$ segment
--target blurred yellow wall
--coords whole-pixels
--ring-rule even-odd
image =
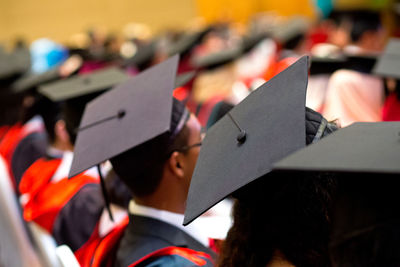
[[[187,21],[196,16],[195,0],[0,0],[0,40],[7,41],[12,39],[19,35],[24,36],[29,40],[41,37],[49,37],[59,41],[64,41],[73,34],[83,31],[92,26],[97,26],[107,30],[121,30],[124,25],[130,22],[139,22],[147,24],[156,30],[167,27],[179,27]]]
[[[288,16],[297,14],[304,15],[310,18],[315,18],[316,14],[312,0],[0,0],[0,41],[9,41],[18,36],[25,36],[29,41],[41,37],[47,37],[64,42],[73,34],[84,31],[90,27],[96,26],[108,31],[120,31],[128,22],[138,22],[147,24],[155,31],[168,27],[182,27],[193,18],[199,15],[204,17],[209,22],[221,19],[228,19],[242,22],[246,22],[252,14],[264,11],[275,11],[280,15]],[[392,0],[335,0],[338,7],[345,7],[369,5],[379,6]]]
[[[297,15],[303,15],[310,18],[315,18],[315,9],[312,0],[235,0],[197,0],[198,9],[200,15],[205,17],[207,21],[214,21],[223,18],[242,22],[246,22],[251,15],[258,12],[269,11],[275,11],[280,15],[286,16]]]

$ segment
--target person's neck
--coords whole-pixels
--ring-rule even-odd
[[[68,152],[66,151],[72,152],[74,148],[72,144],[67,144],[64,142],[58,141],[60,140],[55,140],[51,145],[51,147],[61,151]]]
[[[184,209],[183,205],[180,205],[173,200],[171,198],[165,197],[156,196],[152,195],[152,196],[141,197],[137,198],[139,197],[134,198],[135,202],[139,205],[140,205],[160,210],[163,210],[175,213],[184,214]]]
[[[164,210],[176,213],[183,214],[185,210],[186,196],[184,190],[174,177],[170,176],[163,176],[158,186],[155,191],[151,194],[146,196],[133,198],[137,204],[161,210]]]

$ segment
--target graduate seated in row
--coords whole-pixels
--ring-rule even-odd
[[[328,122],[319,114],[305,107],[305,100],[308,72],[308,60],[304,57],[252,93],[218,122],[207,132],[191,183],[188,198],[184,224],[189,224],[208,209],[229,195],[233,195],[237,199],[233,215],[234,223],[228,234],[217,266],[330,266],[328,248],[330,232],[330,212],[335,191],[335,180],[330,177],[273,172],[273,163],[304,146],[315,142],[337,129],[335,125]]]
[[[104,212],[105,206],[100,187],[98,170],[94,168],[68,180],[68,174],[72,161],[77,129],[86,103],[113,86],[128,79],[125,73],[115,68],[109,68],[86,75],[78,76],[48,84],[40,87],[42,109],[46,110],[43,117],[50,143],[46,151],[46,155],[33,163],[23,175],[19,188],[22,195],[23,213],[25,220],[35,222],[53,235],[59,245],[66,244],[75,252],[81,262],[85,250],[99,231],[105,232],[98,228],[102,217],[108,218],[108,214]],[[119,212],[115,211],[116,218],[123,219],[119,214],[127,214],[123,211]]]
[[[210,248],[210,240],[206,230],[213,232],[200,220],[198,224],[187,228],[182,226],[183,217],[188,189],[202,141],[201,126],[195,116],[188,111],[182,103],[172,97],[176,76],[178,56],[174,56],[166,61],[149,69],[101,96],[87,106],[79,131],[70,176],[73,176],[91,167],[109,159],[115,172],[131,190],[133,197],[129,206],[129,223],[119,244],[115,266],[127,266],[134,264],[166,264],[177,266],[191,266],[202,263],[210,264],[216,253]],[[212,227],[222,227],[215,222]]]

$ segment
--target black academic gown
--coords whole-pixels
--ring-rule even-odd
[[[198,251],[204,252],[215,258],[215,253],[208,248],[180,229],[163,221],[147,217],[135,215],[130,215],[129,220],[129,224],[120,243],[117,255],[116,267],[126,267],[155,251],[167,247],[174,246],[187,248]]]
[[[80,189],[68,202],[59,213],[54,223],[52,234],[56,241],[60,245],[65,244],[69,246],[73,252],[77,251],[80,248],[88,241],[94,232],[105,207],[101,191],[99,184],[87,184]]]
[[[11,162],[11,168],[17,187],[17,188],[25,171],[37,160],[42,157],[46,156],[46,150],[48,143],[47,139],[47,135],[43,132],[33,132],[22,139],[16,147],[13,154]]]

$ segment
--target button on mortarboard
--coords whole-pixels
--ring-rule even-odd
[[[270,172],[272,168],[272,164],[293,152],[305,146],[305,98],[308,74],[308,58],[304,57],[253,92],[209,129],[203,143],[191,182],[186,207],[184,223],[186,225],[223,199],[237,190]]]

